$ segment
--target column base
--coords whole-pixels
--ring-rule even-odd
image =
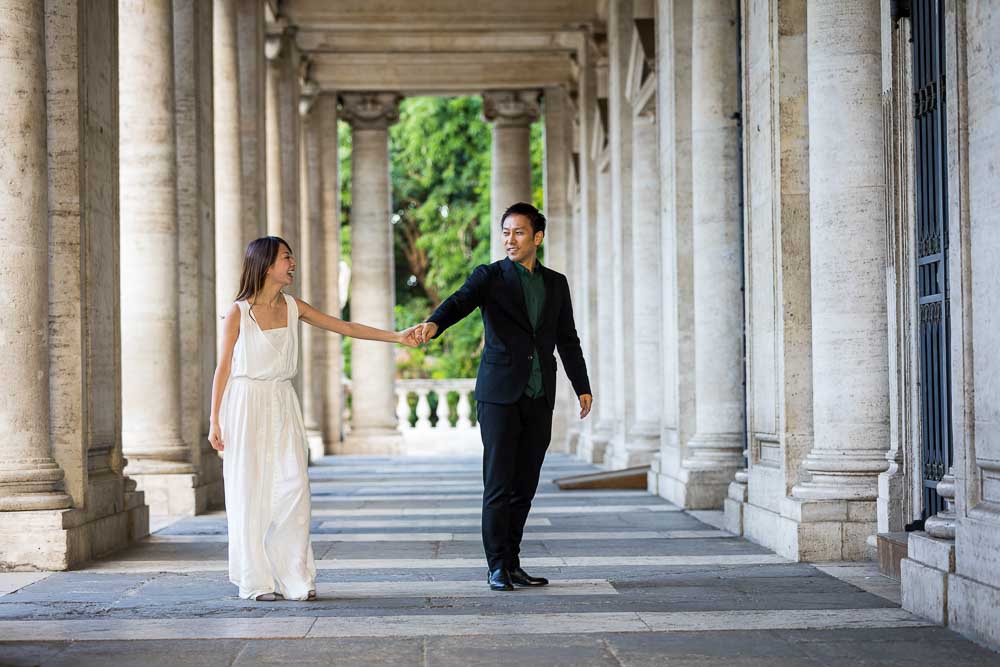
[[[947,624],[954,630],[995,650],[1000,650],[1000,616],[995,611],[1000,608],[1000,588],[957,574],[948,574],[947,579]]]
[[[130,477],[136,482],[137,488],[145,494],[150,513],[159,516],[192,516],[204,513],[211,506],[224,506],[224,483],[222,479],[215,480],[205,483],[195,474],[131,474]]]
[[[319,430],[307,430],[307,439],[310,463],[314,462],[326,455],[326,446],[322,434]]]
[[[791,560],[811,562],[822,561],[861,561],[870,559],[868,537],[877,533],[876,501],[822,500],[807,500],[796,498],[784,498],[780,503],[780,513],[751,503],[744,504],[744,533],[747,538]]]
[[[724,500],[724,524],[727,531],[736,535],[742,536],[744,532],[744,508],[747,502],[748,496],[748,486],[746,482],[734,481],[729,484],[727,496]]]
[[[0,522],[0,569],[18,571],[58,571],[71,569],[93,559],[135,543],[149,535],[149,512],[141,492],[125,491],[119,498],[125,499],[113,512],[98,514],[80,509],[40,510],[4,513]],[[121,495],[121,477],[117,479],[117,488]]]
[[[948,625],[948,594],[950,577],[954,576],[955,562],[955,541],[934,538],[921,531],[909,534],[907,548],[907,557],[900,561],[902,607],[905,609],[941,625]]]
[[[615,470],[631,467],[650,464],[653,459],[660,451],[660,441],[659,434],[639,433],[629,433],[626,438],[615,442],[612,448],[610,459],[607,463],[609,468]]]
[[[651,469],[650,491],[685,509],[717,509],[722,508],[736,469],[736,466],[714,469],[705,468],[693,469],[683,467],[673,470],[667,470],[660,459],[655,472],[655,481],[652,477],[654,473]]]
[[[608,439],[605,435],[598,433],[592,433],[589,437],[581,438],[578,444],[576,454],[577,458],[587,463],[598,465],[604,464],[608,446]]]
[[[370,429],[354,428],[340,445],[338,454],[355,455],[377,455],[390,456],[402,453],[403,447],[403,436],[397,429]]]

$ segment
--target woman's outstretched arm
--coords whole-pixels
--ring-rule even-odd
[[[219,451],[224,451],[224,446],[219,419],[222,398],[230,376],[233,352],[240,330],[240,313],[238,304],[233,303],[227,313],[222,328],[221,349],[218,363],[214,376],[211,403],[209,440],[213,448]]]
[[[345,321],[322,312],[296,297],[299,313],[299,319],[307,323],[322,329],[353,338],[403,344],[414,347],[418,344],[413,333],[414,327],[401,332],[389,331],[352,322]]]

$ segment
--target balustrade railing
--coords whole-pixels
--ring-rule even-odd
[[[396,401],[396,412],[398,427],[403,432],[416,432],[428,430],[458,432],[474,430],[476,425],[472,396],[475,388],[475,379],[407,379],[395,381]],[[350,424],[350,400],[344,400],[344,424]],[[344,397],[350,396],[351,382],[344,379]]]

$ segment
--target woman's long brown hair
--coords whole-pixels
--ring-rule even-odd
[[[255,297],[263,287],[268,269],[274,264],[282,245],[292,252],[290,246],[284,239],[274,236],[266,236],[256,239],[248,244],[243,261],[238,294],[235,300],[238,301]]]

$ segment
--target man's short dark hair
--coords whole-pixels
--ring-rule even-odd
[[[519,202],[508,207],[502,216],[500,221],[502,229],[505,220],[511,215],[521,215],[527,218],[530,222],[534,233],[545,232],[546,226],[546,218],[539,210],[530,204],[523,202]]]

